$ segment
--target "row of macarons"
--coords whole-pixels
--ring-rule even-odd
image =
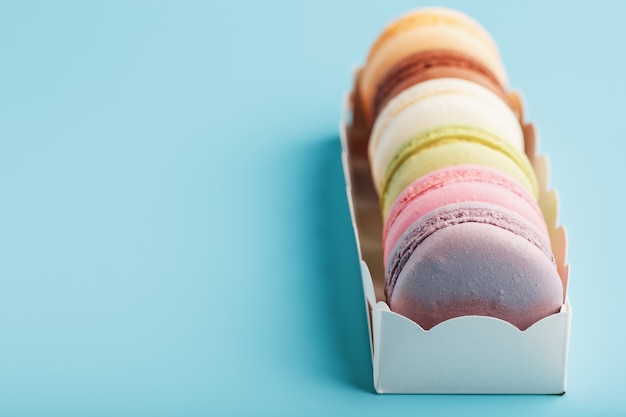
[[[385,294],[391,310],[409,317],[426,329],[454,317],[469,315],[493,316],[508,321],[523,330],[542,318],[558,311],[564,300],[564,287],[557,272],[545,221],[537,202],[539,191],[534,169],[525,152],[521,105],[516,95],[507,91],[506,73],[495,42],[480,24],[458,11],[442,8],[426,8],[409,13],[389,25],[374,43],[359,78],[360,105],[370,129],[368,149],[373,183],[378,195],[383,218],[383,252],[385,268]]]

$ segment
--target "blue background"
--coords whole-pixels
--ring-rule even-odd
[[[569,231],[570,295],[574,310],[567,395],[563,396],[380,396],[373,393],[369,349],[357,257],[344,190],[338,134],[341,97],[350,87],[352,66],[363,62],[370,44],[388,20],[422,3],[399,1],[380,2],[334,1],[297,2],[276,0],[260,2],[64,2],[0,2],[0,416],[183,416],[456,415],[626,415],[622,378],[626,363],[622,295],[626,287],[621,264],[625,226],[620,214],[625,202],[622,189],[626,126],[623,113],[626,94],[625,2],[442,2],[467,12],[486,26],[499,44],[512,86],[523,90],[529,119],[539,123],[542,149],[552,160],[551,184],[559,190],[562,206],[560,219]]]

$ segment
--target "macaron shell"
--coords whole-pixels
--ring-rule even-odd
[[[371,113],[371,103],[377,84],[383,76],[394,64],[412,53],[432,49],[443,49],[464,52],[470,55],[491,69],[503,86],[507,84],[506,73],[495,44],[484,28],[472,19],[460,13],[442,8],[425,9],[409,14],[390,25],[377,40],[371,50],[361,78],[361,86],[363,93],[363,105],[367,113]]]
[[[450,8],[438,6],[432,6],[430,7],[424,7],[409,11],[399,17],[386,26],[384,30],[376,40],[370,50],[370,55],[376,53],[378,49],[390,39],[400,34],[409,29],[420,27],[443,25],[455,26],[464,30],[470,35],[482,40],[486,46],[490,47],[493,51],[498,52],[497,45],[487,30],[479,23],[468,15],[458,10]]]
[[[484,87],[466,80],[451,78],[443,78],[430,80],[410,87],[393,98],[383,110],[375,122],[371,136],[368,150],[372,167],[372,174],[375,185],[380,194],[384,181],[384,175],[395,154],[408,140],[424,131],[454,125],[460,125],[480,128],[506,141],[521,153],[524,149],[524,138],[522,128],[516,115],[499,97]]]
[[[442,169],[420,178],[407,187],[393,205],[386,219],[383,234],[384,263],[387,265],[389,254],[403,233],[418,219],[441,206],[462,202],[478,202],[491,203],[512,211],[520,215],[529,222],[549,241],[549,235],[548,230],[539,207],[527,190],[523,189],[515,180],[496,170],[480,166],[461,165]]]
[[[503,141],[487,133],[476,129],[463,127],[449,127],[444,129],[434,129],[412,139],[404,148],[400,149],[387,171],[381,193],[380,201],[383,215],[385,219],[391,206],[401,193],[408,186],[416,179],[436,170],[450,166],[467,164],[488,166],[499,170],[512,177],[528,190],[536,200],[538,193],[538,186],[533,168],[525,154],[516,150]]]
[[[554,264],[536,247],[523,238],[493,225],[476,223],[465,223],[440,230],[424,241],[412,254],[399,276],[388,302],[391,310],[412,319],[426,330],[446,320],[456,317],[470,315],[490,316],[502,319],[524,330],[540,319],[559,311],[563,297],[563,288]]]

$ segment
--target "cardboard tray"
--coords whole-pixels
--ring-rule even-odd
[[[536,154],[537,140],[534,125],[523,122],[526,152],[536,172],[539,184],[539,205],[547,223],[558,272],[565,287],[565,299],[560,311],[537,322],[524,331],[500,319],[480,316],[459,317],[444,322],[427,331],[411,320],[389,310],[383,294],[384,278],[382,247],[382,222],[377,196],[372,182],[367,154],[368,133],[363,115],[359,107],[359,94],[356,87],[344,100],[344,113],[340,127],[342,147],[342,157],[348,200],[359,254],[372,354],[374,387],[378,393],[453,393],[494,394],[565,394],[567,379],[567,361],[572,312],[567,295],[569,267],[566,263],[566,233],[563,226],[557,226],[558,198],[555,190],[548,189],[549,164],[547,157]],[[512,92],[512,98],[517,104],[518,115],[523,121],[523,106],[518,95]]]

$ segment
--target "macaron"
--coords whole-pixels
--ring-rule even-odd
[[[406,188],[395,201],[386,218],[383,230],[383,241],[384,263],[386,265],[391,251],[402,234],[416,221],[433,210],[446,205],[463,202],[479,202],[495,204],[518,214],[531,224],[544,239],[549,241],[549,235],[547,227],[539,206],[530,193],[513,178],[498,170],[486,166],[474,165],[456,165],[437,170],[417,179]]]
[[[513,102],[492,71],[486,66],[469,55],[460,51],[438,50],[425,50],[410,55],[402,59],[389,69],[378,83],[374,95],[372,105],[372,113],[374,121],[388,101],[409,87],[416,84],[433,79],[444,78],[459,78],[480,85],[495,94],[510,107],[515,107]]]
[[[540,319],[559,311],[563,301],[563,288],[548,242],[532,224],[516,213],[494,204],[479,202],[465,202],[446,205],[430,212],[413,223],[400,238],[392,250],[386,270],[385,294],[391,310],[411,319],[427,330],[442,322],[455,317],[473,315],[494,317],[507,321],[523,331]]]
[[[376,119],[370,138],[368,150],[371,163],[373,181],[377,190],[381,193],[384,180],[384,175],[394,156],[401,147],[414,136],[432,129],[456,125],[475,127],[487,131],[509,143],[514,149],[524,152],[524,135],[518,119],[514,112],[503,102],[501,98],[488,89],[471,81],[455,78],[438,78],[412,85],[392,98]]]
[[[360,78],[359,85],[362,96],[362,105],[367,115],[372,113],[372,101],[378,84],[388,70],[404,58],[417,52],[429,50],[445,50],[462,52],[470,56],[488,68],[494,74],[501,85],[506,86],[507,79],[497,46],[487,31],[477,22],[468,16],[458,11],[441,7],[431,7],[416,10],[408,13],[388,25],[377,39],[371,48]]]
[[[446,126],[425,131],[418,134],[405,143],[396,153],[386,170],[380,193],[380,202],[383,218],[386,218],[390,208],[401,192],[416,179],[436,170],[455,165],[481,165],[497,169],[512,177],[537,200],[538,194],[538,185],[534,170],[527,156],[504,140],[486,131],[476,127],[462,126]]]

